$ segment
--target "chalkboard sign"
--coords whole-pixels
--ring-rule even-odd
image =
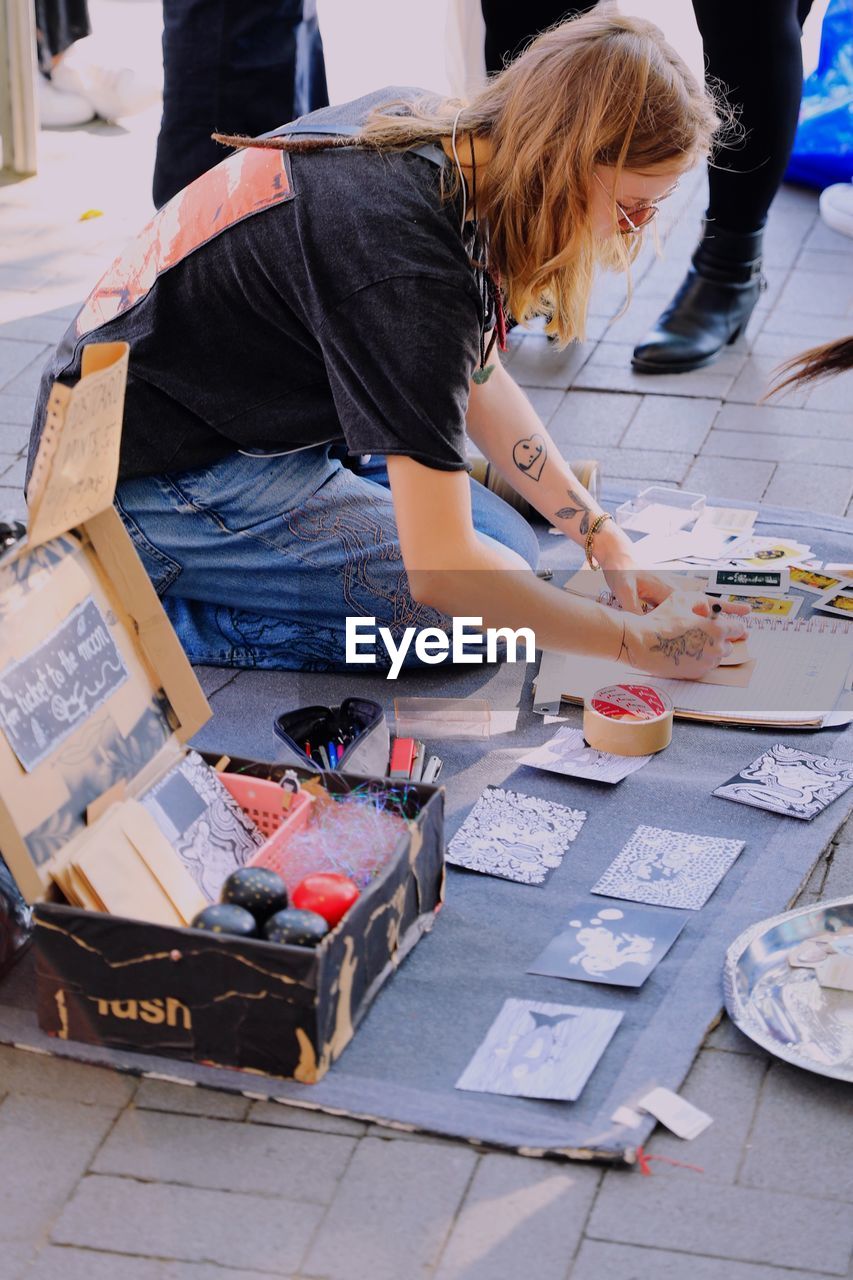
[[[129,676],[111,635],[106,620],[90,596],[74,609],[56,631],[28,656],[9,665],[0,675],[0,727],[24,769],[30,772],[100,706]]]

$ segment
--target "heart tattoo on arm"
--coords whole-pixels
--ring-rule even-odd
[[[576,492],[570,489],[567,494],[575,505],[563,507],[556,512],[555,518],[570,520],[580,515],[582,516],[579,528],[580,535],[585,536],[589,530],[591,510]]]
[[[540,434],[535,434],[530,437],[519,439],[513,449],[513,459],[517,468],[531,479],[538,482],[541,476],[547,457],[547,447],[544,439]]]

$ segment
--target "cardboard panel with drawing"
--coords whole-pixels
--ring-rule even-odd
[[[107,344],[86,348],[81,380],[75,388],[55,387],[29,493],[29,536],[0,558],[0,850],[34,912],[40,1024],[56,1036],[318,1080],[343,1048],[382,982],[433,921],[443,888],[443,795],[434,788],[372,783],[396,812],[399,838],[344,917],[312,948],[186,928],[215,900],[230,869],[263,863],[271,843],[281,859],[291,794],[276,785],[274,823],[262,832],[238,802],[249,777],[280,783],[285,769],[244,760],[236,785],[221,761],[203,760],[185,745],[212,713],[112,502],[118,467],[127,346]],[[317,797],[334,808],[333,795],[360,798],[365,780],[326,774],[311,784]]]

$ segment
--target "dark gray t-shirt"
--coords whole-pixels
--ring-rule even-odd
[[[233,155],[169,202],[102,278],[50,360],[43,376],[31,440],[31,467],[53,378],[72,384],[79,376],[82,345],[89,341],[127,341],[131,347],[119,476],[126,478],[205,466],[237,449],[283,451],[343,440],[350,453],[403,454],[445,471],[465,468],[464,425],[470,378],[478,357],[483,308],[460,227],[460,207],[440,198],[441,167],[417,152],[384,153],[352,148],[293,155],[252,148]],[[350,104],[313,113],[310,122],[360,123],[374,106],[419,93],[411,89],[388,88]]]

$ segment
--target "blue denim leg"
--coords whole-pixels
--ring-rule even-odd
[[[373,617],[396,633],[404,628],[442,625],[439,614],[412,601],[401,555],[389,489],[344,468],[324,447],[278,457],[233,455],[205,469],[122,482],[117,491],[116,506],[191,660],[202,664],[299,670],[344,669],[346,616]],[[488,502],[483,510],[487,536],[500,535],[499,512]],[[485,490],[484,494],[506,510],[517,548],[526,546],[516,527],[519,515]]]

